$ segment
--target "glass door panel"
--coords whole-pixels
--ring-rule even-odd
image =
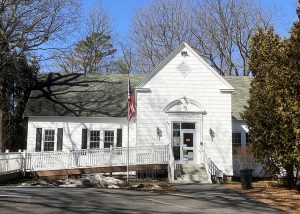
[[[172,139],[173,153],[175,161],[181,162],[194,161],[195,157],[194,149],[195,135],[195,123],[189,123],[185,122],[183,123],[177,122],[173,122],[172,125]]]
[[[194,137],[193,133],[183,133],[183,146],[188,147],[193,147],[193,139],[194,141],[193,135]]]

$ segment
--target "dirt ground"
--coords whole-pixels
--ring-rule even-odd
[[[253,188],[248,190],[242,190],[241,185],[239,182],[234,182],[227,184],[226,185],[227,188],[233,189],[246,194],[251,197],[255,198],[258,200],[268,204],[276,208],[278,208],[290,212],[288,213],[299,214],[300,212],[300,192],[294,189],[288,189],[284,187],[281,186],[278,182],[274,181],[260,181],[256,182],[253,182]]]

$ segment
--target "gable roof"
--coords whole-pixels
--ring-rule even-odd
[[[38,76],[38,80],[33,89],[26,107],[24,115],[28,117],[33,116],[61,116],[84,117],[127,117],[128,79],[128,74],[112,74],[108,75],[92,74],[72,74],[50,73],[43,73]],[[132,88],[145,77],[145,75],[130,75]]]
[[[221,81],[228,87],[223,89],[230,91],[233,91],[234,89],[215,69],[211,66],[197,53],[185,42],[184,42],[180,44],[178,48],[177,48],[155,67],[153,71],[147,76],[138,84],[137,88],[141,88],[143,87],[165,66],[177,55],[185,48],[186,48],[203,64]]]
[[[248,106],[248,103],[247,102],[249,98],[249,93],[250,85],[253,78],[251,77],[247,77],[225,76],[227,77],[223,77],[234,87],[235,90],[232,93],[232,118],[238,120],[242,120],[241,116],[239,115],[246,109],[243,107]]]
[[[49,73],[43,73],[39,74],[37,83],[32,91],[26,107],[24,115],[28,117],[33,116],[60,116],[83,117],[127,117],[127,74],[112,74],[108,75],[90,74],[71,74]],[[244,110],[244,106],[247,106],[247,101],[249,97],[249,90],[252,77],[228,77],[223,77],[236,89],[232,93],[232,118],[238,120],[242,120],[240,115]],[[132,87],[136,86],[145,76],[145,74],[141,74],[137,75],[130,75]]]

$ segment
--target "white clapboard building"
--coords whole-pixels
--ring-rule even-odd
[[[129,129],[129,147],[142,146],[171,145],[175,163],[189,165],[201,164],[207,159],[211,160],[214,164],[228,176],[232,176],[240,168],[234,159],[233,148],[238,147],[246,148],[248,143],[247,127],[241,116],[248,99],[251,77],[223,77],[202,58],[187,44],[183,43],[167,57],[148,75],[142,74],[130,75],[131,84],[134,89],[136,109],[135,117],[131,119]],[[26,107],[25,115],[28,119],[27,152],[61,151],[118,147],[127,147],[128,141],[127,104],[128,90],[128,75],[120,74],[101,75],[97,74],[77,74],[45,73],[40,75]]]

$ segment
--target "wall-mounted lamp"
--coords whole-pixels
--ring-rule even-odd
[[[159,140],[160,140],[160,139],[162,136],[162,132],[160,128],[158,126],[157,129],[157,136]]]
[[[188,55],[187,51],[182,51],[181,54],[183,57],[189,56]]]
[[[209,132],[209,133],[213,141],[214,136],[215,138],[215,133],[210,127]]]

